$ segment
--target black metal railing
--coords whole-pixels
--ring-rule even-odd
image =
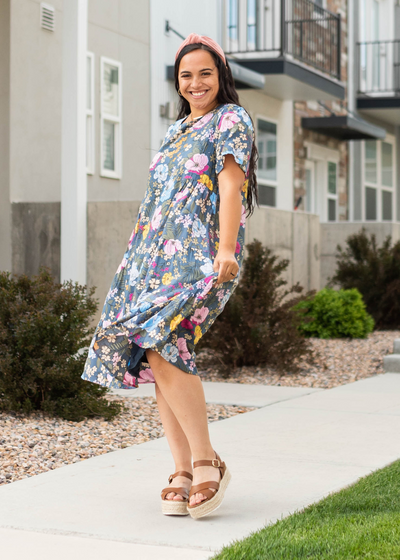
[[[400,40],[392,40],[390,41],[374,41],[357,43],[358,93],[371,94],[379,93],[400,95]]]
[[[271,0],[267,10],[265,4],[265,0],[225,0],[226,28],[226,42],[225,47],[227,54],[238,55],[246,53],[264,53],[269,58],[276,58],[288,55],[338,79],[341,75],[341,19],[340,14],[335,14],[323,8],[311,0]]]

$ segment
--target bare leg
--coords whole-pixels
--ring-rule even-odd
[[[163,396],[157,383],[156,384],[156,395],[158,407],[164,429],[168,442],[175,464],[175,472],[182,470],[192,473],[191,450],[187,439],[180,425],[171,409]],[[172,480],[171,486],[182,487],[190,489],[191,483],[187,478],[178,476]],[[166,499],[172,499],[182,501],[183,497],[173,492],[166,494]]]
[[[155,351],[146,350],[147,358],[155,378],[156,383],[163,396],[181,427],[188,441],[194,461],[205,459],[215,459],[215,454],[210,441],[208,427],[206,406],[203,387],[200,378],[185,372],[168,362]],[[219,470],[213,467],[199,467],[194,470],[194,485],[210,480],[220,481]],[[190,504],[194,505],[204,500],[205,496],[200,492],[191,497]]]

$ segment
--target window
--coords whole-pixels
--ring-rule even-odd
[[[87,92],[86,115],[86,164],[87,174],[94,174],[95,145],[94,122],[94,54],[89,52],[87,54]]]
[[[381,169],[382,199],[382,220],[387,221],[392,221],[393,196],[392,192],[393,186],[393,145],[387,142],[381,141]]]
[[[306,160],[305,165],[305,184],[304,207],[305,212],[314,213],[316,212],[315,182],[315,163],[312,161]]]
[[[391,142],[370,140],[364,142],[364,173],[365,199],[364,208],[366,220],[374,220],[390,221],[393,219],[394,193],[394,159],[393,157],[394,147]]]
[[[338,165],[336,162],[328,161],[328,179],[327,202],[327,215],[328,221],[337,221],[337,201],[338,197],[337,192],[337,169]]]
[[[121,178],[122,174],[122,133],[121,128],[122,118],[122,65],[118,62],[101,56],[101,149],[101,175],[105,177],[116,178]]]
[[[277,125],[264,119],[259,118],[257,121],[257,146],[259,154],[258,167],[259,198],[261,205],[276,206],[277,170]]]
[[[366,182],[373,183],[377,183],[377,145],[376,141],[369,140],[371,141],[366,141],[365,146],[365,176]]]
[[[228,0],[227,5],[227,37],[228,41],[227,51],[233,51],[238,50],[239,38],[239,28],[238,24],[239,20],[239,0]]]
[[[257,26],[257,22],[259,18],[257,18],[258,6],[258,0],[247,0],[247,50],[257,50],[257,37],[258,33]]]

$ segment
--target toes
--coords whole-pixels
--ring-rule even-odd
[[[190,505],[195,505],[199,504],[207,498],[203,495],[204,494],[199,493],[192,495]]]
[[[171,493],[166,494],[165,498],[168,500],[183,501],[183,497],[180,495],[173,492],[169,492]]]

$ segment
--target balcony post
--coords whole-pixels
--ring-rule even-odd
[[[338,14],[338,37],[337,58],[337,77],[339,81],[341,78],[341,16],[342,15]]]
[[[285,21],[286,17],[285,12],[285,8],[286,0],[281,0],[281,56],[283,57],[285,53],[286,49],[285,47],[286,45],[286,23]]]

